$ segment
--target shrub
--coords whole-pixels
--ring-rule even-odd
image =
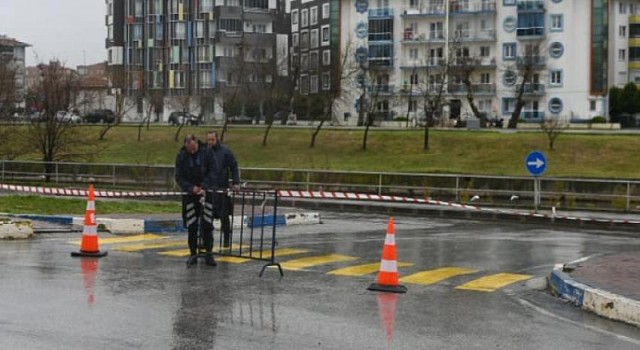
[[[394,116],[393,121],[400,122],[406,122],[408,120],[407,117],[401,116],[397,116],[399,117],[395,117]]]
[[[605,117],[601,116],[596,116],[591,119],[591,123],[606,123],[607,121]]]

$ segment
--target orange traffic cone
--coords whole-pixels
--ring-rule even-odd
[[[99,252],[97,229],[95,214],[95,198],[93,185],[90,185],[88,192],[88,200],[86,209],[83,233],[80,250],[79,252],[72,252],[71,257],[78,257],[82,256],[89,257],[102,257],[107,255],[107,252]]]
[[[397,267],[397,263],[395,239],[394,219],[391,217],[388,222],[387,232],[383,249],[378,278],[378,282],[371,284],[368,288],[368,290],[387,292],[402,293],[408,292],[406,286],[399,285],[399,280]]]

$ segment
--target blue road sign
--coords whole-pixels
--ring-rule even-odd
[[[525,161],[525,165],[529,173],[534,176],[538,176],[542,174],[546,169],[547,165],[547,161],[545,155],[538,151],[531,151],[527,156]]]

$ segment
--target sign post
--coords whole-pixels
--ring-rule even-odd
[[[536,151],[531,151],[527,156],[525,160],[525,165],[528,171],[534,178],[534,204],[535,212],[537,212],[540,204],[540,193],[541,189],[540,183],[539,176],[543,174],[546,169],[547,165],[547,161],[545,156],[542,152]]]

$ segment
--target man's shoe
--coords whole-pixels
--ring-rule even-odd
[[[197,265],[197,255],[190,255],[186,262],[187,266]]]
[[[217,266],[217,264],[214,259],[212,254],[208,253],[210,254],[205,255],[205,264],[208,266]]]

